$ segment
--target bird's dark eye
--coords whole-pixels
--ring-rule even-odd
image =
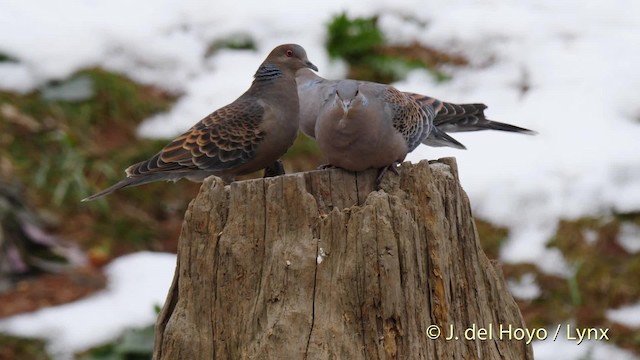
[[[291,57],[293,55],[293,51],[291,50],[286,50],[286,53],[285,53],[287,57]]]

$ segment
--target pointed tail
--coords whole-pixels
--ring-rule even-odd
[[[442,131],[451,132],[463,132],[487,130],[495,130],[533,135],[538,133],[525,128],[486,119],[484,112],[487,106],[479,103],[475,104],[455,104],[441,101],[435,98],[413,93],[407,93],[423,106],[429,106],[436,110],[436,116],[433,121],[433,124]]]
[[[487,107],[483,104],[463,104],[459,105],[450,103],[442,102],[442,107],[438,112],[434,120],[434,125],[446,132],[463,132],[487,130],[495,130],[533,135],[537,134],[536,132],[528,129],[508,124],[490,120],[485,117],[484,111]]]
[[[129,176],[113,185],[110,187],[90,196],[80,201],[83,202],[92,201],[102,197],[110,194],[120,189],[127,187],[132,187],[163,180],[168,181],[176,181],[181,178],[185,177],[185,174],[166,174],[164,173],[148,174],[149,173],[138,176]]]
[[[110,187],[88,197],[81,200],[81,202],[85,202],[92,201],[115,192],[115,191],[126,187],[141,185],[150,181],[144,177],[128,177],[115,184]]]

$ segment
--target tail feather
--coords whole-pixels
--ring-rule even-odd
[[[461,143],[437,127],[434,126],[428,137],[423,140],[422,144],[429,146],[436,147],[451,147],[459,149],[466,150],[466,147]]]
[[[487,106],[481,103],[469,104],[458,104],[443,102],[435,98],[413,93],[406,93],[410,96],[424,107],[427,106],[432,107],[437,113],[432,123],[441,130],[448,132],[463,132],[489,130],[496,130],[534,135],[538,133],[525,128],[486,119],[484,112]]]
[[[531,130],[513,125],[490,120],[483,118],[479,118],[475,116],[468,116],[462,118],[454,119],[444,122],[441,121],[436,124],[434,120],[434,125],[444,131],[449,132],[465,132],[489,130],[494,130],[532,135],[537,135],[536,131]]]
[[[163,180],[172,180],[167,178],[166,174],[155,174],[151,175],[139,176],[128,177],[118,182],[110,187],[90,196],[80,201],[83,202],[92,201],[102,197],[110,194],[120,189],[127,187],[132,187],[145,184],[156,181]]]
[[[440,110],[437,114],[434,120],[434,125],[446,132],[463,132],[489,130],[495,130],[533,135],[537,134],[537,132],[524,128],[508,124],[490,120],[485,117],[484,111],[487,107],[483,104],[463,104],[459,105],[450,103],[443,102]]]
[[[443,126],[445,131],[454,132],[475,131],[490,130],[497,130],[501,131],[519,133],[531,135],[535,135],[538,133],[532,130],[520,127],[513,125],[490,120],[488,119],[476,119],[473,123],[468,125],[464,124],[456,124],[452,126],[447,125]]]
[[[484,111],[487,107],[485,104],[478,103],[474,104],[457,104],[445,102],[440,102],[440,106],[437,110],[437,115],[435,119],[435,123],[445,123],[453,120],[462,118],[467,117],[472,117],[485,118]]]

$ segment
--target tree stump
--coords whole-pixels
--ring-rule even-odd
[[[512,339],[503,331],[525,327],[519,309],[507,290],[498,264],[490,262],[480,247],[468,199],[460,185],[455,159],[447,158],[438,161],[402,164],[399,175],[385,175],[379,192],[374,189],[376,171],[352,173],[337,169],[292,174],[278,177],[236,182],[227,187],[216,177],[208,178],[186,212],[180,240],[176,272],[167,300],[157,321],[154,359],[532,359],[532,348],[523,340]],[[449,338],[452,326],[456,337]]]

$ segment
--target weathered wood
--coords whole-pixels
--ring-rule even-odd
[[[374,191],[375,171],[355,174],[335,169],[238,182],[226,187],[215,177],[207,179],[186,214],[179,245],[176,274],[165,305],[157,321],[154,359],[532,359],[531,345],[499,335],[499,325],[524,328],[520,312],[506,288],[500,270],[489,261],[480,247],[468,200],[459,183],[455,159],[445,158],[432,163],[402,164],[399,177],[390,173],[384,177],[381,191]],[[465,330],[470,327],[489,328],[491,323],[493,339],[465,340]],[[436,341],[428,337],[427,328],[435,323],[443,331]],[[452,324],[459,339],[445,341]]]

